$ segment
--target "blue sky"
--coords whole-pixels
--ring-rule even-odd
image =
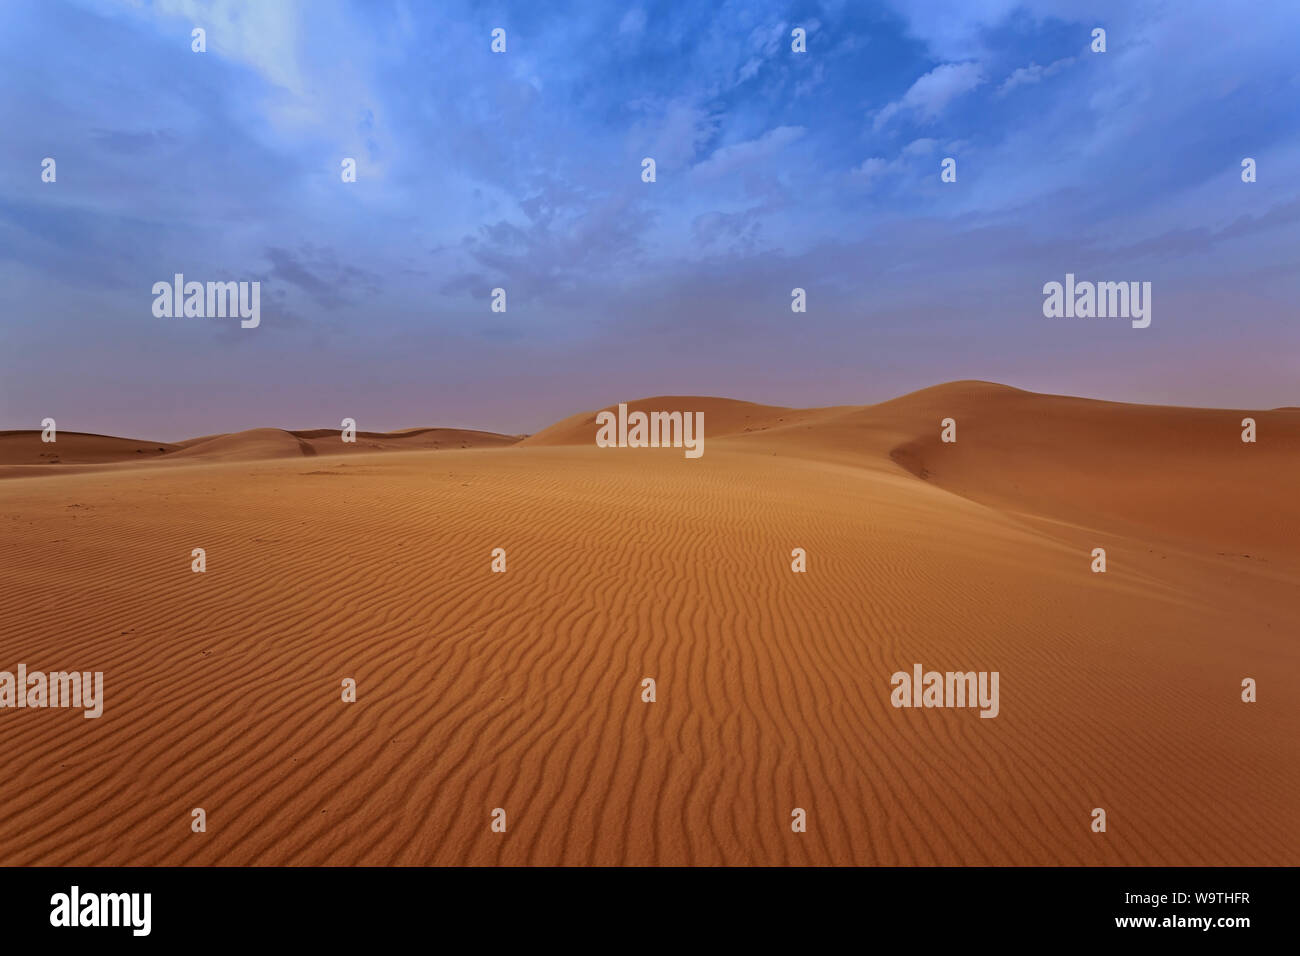
[[[712,394],[794,405],[872,402],[942,381],[967,377],[1110,399],[1257,408],[1299,403],[1300,3],[923,0],[871,3],[338,3],[44,0],[0,5],[4,135],[0,143],[0,427],[34,427],[50,415],[64,428],[169,439],[256,426],[335,426],[347,414],[369,430],[438,423],[527,432],[579,410],[650,394]],[[1069,273],[1096,280],[1153,282],[1153,325],[1140,331],[1119,320],[1044,319],[1042,285]],[[261,281],[262,325],[250,331],[229,320],[155,318],[151,285],[180,271],[189,279]],[[357,158],[358,182],[340,182],[341,158]],[[791,288],[807,289],[808,313],[790,312]],[[489,311],[492,288],[507,289],[508,312]],[[940,160],[957,159],[957,183],[940,182]],[[1107,29],[1107,53],[1088,49],[1095,26]],[[1241,183],[1240,161],[1257,160],[1258,182]],[[40,181],[42,158],[56,158],[57,183]],[[808,53],[791,52],[792,28],[806,29]],[[191,52],[193,27],[207,30],[207,53]],[[656,158],[657,182],[640,181],[644,156]],[[490,52],[495,27],[507,30],[507,53]]]

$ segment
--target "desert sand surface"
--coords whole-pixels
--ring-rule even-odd
[[[631,407],[705,411],[706,450],[595,448],[593,410],[526,438],[438,429],[367,435],[345,448],[336,433],[263,429],[169,445],[64,433],[53,447],[33,432],[0,434],[0,670],[103,670],[104,716],[93,720],[72,709],[0,709],[0,864],[865,864],[1300,865],[1300,413],[1122,405],[960,381],[874,405],[800,410],[700,397],[644,399]],[[1001,712],[891,707],[890,675],[919,663],[929,670],[998,670]],[[791,549],[807,549],[808,573],[791,573]],[[1240,442],[1244,416],[1257,419],[1259,442]],[[1244,677],[1258,680],[1258,703],[1241,702]],[[944,417],[957,420],[957,443],[939,441]],[[1090,572],[1094,547],[1107,549],[1107,573]],[[1091,832],[1092,808],[1107,810],[1107,833]],[[207,571],[191,572],[191,549],[206,548]],[[342,679],[357,680],[357,703],[341,702]],[[791,832],[792,809],[807,810],[807,833]],[[507,550],[507,572],[491,573],[492,549]],[[191,832],[192,809],[206,810],[207,833]],[[657,681],[657,701],[641,702],[644,677]],[[506,810],[507,832],[491,831],[493,809]]]

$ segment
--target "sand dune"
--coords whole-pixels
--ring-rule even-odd
[[[422,449],[436,450],[443,449],[492,448],[503,447],[517,443],[520,437],[467,429],[428,427],[418,427],[387,433],[358,431],[356,443],[344,443],[338,430],[293,431],[293,435],[309,444],[315,453],[322,454],[354,453],[372,451],[400,451]]]
[[[798,409],[763,405],[723,398],[691,396],[659,396],[625,402],[629,411],[679,411],[704,412],[707,431],[710,438],[758,432],[823,418],[835,409]],[[577,414],[524,439],[522,445],[591,445],[596,429],[595,421],[598,411],[617,411],[617,403],[606,408]]]
[[[1300,415],[1130,406],[1032,394],[985,383],[952,383],[878,405],[800,411],[683,396],[681,408],[706,411],[707,453],[696,461],[663,449],[595,449],[587,412],[510,447],[420,449],[372,455],[327,447],[338,435],[264,429],[197,442],[146,465],[112,465],[49,482],[50,466],[2,483],[0,667],[104,670],[105,716],[93,721],[66,710],[0,710],[0,852],[10,864],[1300,864],[1300,707],[1300,536],[1297,531]],[[1002,712],[990,721],[970,710],[892,708],[889,676],[918,662],[936,670],[999,670]],[[1260,442],[1242,446],[1238,422],[1247,413],[1259,420]],[[939,443],[940,418],[957,418],[958,443]],[[1242,677],[1259,680],[1259,703],[1240,702]],[[790,572],[791,548],[808,549],[808,574]],[[1108,550],[1108,573],[1089,572],[1089,550]],[[340,702],[342,678],[357,679],[358,703]],[[207,548],[207,572],[190,572],[191,548]],[[192,808],[207,810],[208,833],[190,832]],[[1108,811],[1108,833],[1090,832],[1090,811]],[[808,811],[807,833],[790,832],[793,808]],[[657,679],[658,701],[640,701],[642,678]],[[495,547],[507,549],[507,573],[489,571]],[[489,829],[495,807],[507,810],[507,833]]]
[[[1031,513],[1082,526],[1160,536],[1193,547],[1203,545],[1282,557],[1294,555],[1300,535],[1300,509],[1294,493],[1300,460],[1300,414],[1288,411],[1221,410],[1117,404],[972,384],[957,394],[945,389],[931,389],[871,408],[867,418],[905,421],[918,436],[898,444],[890,453],[899,464],[943,488],[1008,511]],[[947,415],[958,418],[958,443],[943,445],[937,423]],[[1255,419],[1259,438],[1254,444],[1241,442],[1242,419]]]
[[[38,430],[0,431],[0,477],[25,477],[37,474],[26,466],[46,464],[88,466],[157,460],[184,461],[195,459],[229,461],[292,458],[322,454],[355,454],[378,451],[504,447],[516,443],[520,437],[466,429],[422,427],[390,432],[357,432],[356,442],[344,443],[339,429],[291,430],[263,428],[205,436],[167,443],[58,431],[56,443],[44,443]],[[75,472],[97,469],[64,467],[50,473]]]
[[[0,465],[19,465],[76,464],[129,461],[154,458],[176,450],[179,446],[168,443],[64,431],[57,432],[57,441],[49,443],[41,441],[41,430],[0,430]]]
[[[170,455],[173,459],[196,458],[211,458],[221,460],[252,460],[269,458],[296,457],[315,454],[315,449],[307,442],[288,431],[272,428],[261,428],[215,436],[190,444]]]

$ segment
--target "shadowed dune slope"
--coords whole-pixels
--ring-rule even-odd
[[[67,431],[56,431],[56,442],[42,442],[40,430],[2,430],[0,434],[0,465],[84,464],[90,463],[132,461],[159,457],[180,447],[174,444]]]
[[[962,383],[925,390],[855,413],[864,423],[894,422],[907,437],[890,450],[891,458],[909,471],[945,489],[1001,509],[1114,532],[1152,533],[1188,546],[1279,557],[1293,553],[1300,536],[1300,497],[1295,493],[1300,472],[1300,413],[1282,410],[1226,410],[1133,405],[1031,393],[999,386]],[[957,421],[957,443],[942,443],[940,421],[950,416]],[[1243,418],[1256,421],[1257,442],[1242,442]]]

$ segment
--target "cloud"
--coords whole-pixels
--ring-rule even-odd
[[[250,4],[229,0],[155,0],[154,9],[161,14],[180,18],[206,30],[207,49],[244,64],[258,71],[271,85],[283,87],[298,96],[306,90],[299,59],[299,27],[305,17],[305,11],[296,1]]]
[[[330,309],[358,301],[363,295],[378,293],[381,284],[378,277],[360,268],[339,260],[338,256],[332,249],[305,244],[298,253],[279,247],[268,247],[264,255],[273,264],[266,277],[288,282],[305,292],[320,305]]]
[[[475,234],[465,237],[459,251],[473,261],[472,267],[450,276],[439,288],[445,295],[466,294],[508,280],[512,296],[517,291],[535,305],[570,307],[579,304],[587,306],[601,285],[619,275],[619,269],[639,260],[642,254],[641,237],[652,221],[652,212],[645,207],[642,189],[624,189],[600,198],[566,201],[561,195],[530,204],[536,215],[524,226],[504,221],[480,225]]]
[[[851,175],[862,182],[868,184],[872,183],[889,170],[891,164],[882,157],[870,157],[852,170]]]
[[[939,143],[935,138],[919,138],[907,144],[902,151],[902,155],[906,157],[915,157],[929,155]]]
[[[1072,56],[1056,60],[1045,67],[1031,61],[1029,66],[1016,69],[1001,85],[998,89],[998,95],[1004,95],[1019,86],[1024,85],[1036,84],[1044,78],[1056,73],[1075,62],[1076,58]]]
[[[892,161],[878,156],[869,157],[850,171],[850,178],[860,185],[870,187],[877,186],[888,178],[898,182],[914,179],[920,169],[929,167],[933,160],[927,160],[939,146],[939,140],[932,138],[918,138],[905,145]],[[950,144],[947,152],[953,151]]]
[[[691,169],[693,175],[708,177],[719,176],[773,155],[804,135],[806,129],[801,126],[782,126],[772,129],[755,139],[720,147],[708,158]]]
[[[697,153],[716,132],[717,120],[710,111],[682,97],[655,109],[653,104],[639,104],[650,116],[633,127],[629,134],[631,148],[638,160],[645,155],[654,158],[659,170],[690,165]]]
[[[977,62],[943,64],[917,79],[900,100],[889,103],[877,113],[873,123],[873,130],[878,131],[897,115],[909,114],[923,121],[933,120],[944,110],[951,101],[984,83],[983,71]]]
[[[1081,17],[1089,26],[1116,22],[1138,7],[1129,0],[1094,0],[1082,5],[1074,0],[889,0],[907,27],[907,34],[922,42],[933,58],[952,61],[983,58],[989,51],[989,45],[999,39],[1000,27],[1013,22],[1020,31],[1036,29],[1047,23],[1076,20]],[[1177,10],[1180,15],[1199,0],[1184,0]],[[1221,0],[1207,0],[1217,7],[1222,7]],[[1087,13],[1080,13],[1079,6],[1087,6]]]
[[[776,54],[780,48],[786,36],[786,25],[783,21],[774,25],[767,25],[755,28],[751,33],[749,39],[749,47],[763,57],[770,57]]]

